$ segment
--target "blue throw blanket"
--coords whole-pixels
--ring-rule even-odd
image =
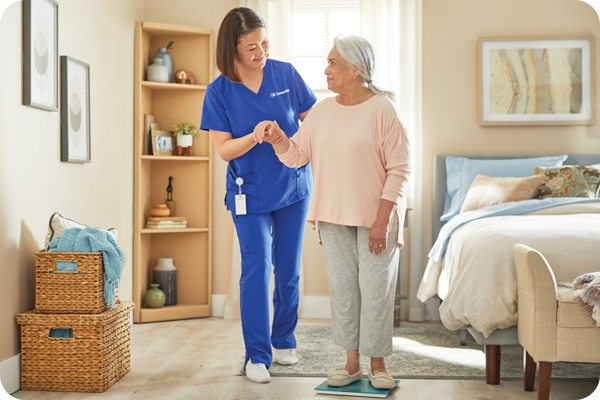
[[[103,296],[110,308],[114,308],[116,293],[116,289],[119,285],[125,263],[125,256],[111,234],[105,231],[92,227],[84,228],[72,228],[66,229],[60,237],[56,237],[51,240],[48,246],[48,252],[101,252],[103,257],[104,267],[104,279]],[[76,263],[68,262],[59,262],[57,265],[57,270],[62,271],[77,271]]]
[[[433,247],[427,256],[438,263],[444,255],[447,243],[454,231],[463,225],[471,221],[482,218],[510,215],[520,215],[552,207],[575,203],[600,202],[600,198],[548,198],[541,200],[528,200],[516,202],[505,203],[462,213],[454,217],[443,226]]]

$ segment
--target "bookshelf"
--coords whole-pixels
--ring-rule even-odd
[[[135,29],[135,59],[134,188],[134,257],[133,261],[134,285],[134,323],[140,323],[211,316],[212,224],[212,147],[208,133],[198,129],[206,87],[213,77],[213,34],[210,29],[174,25],[143,21],[137,21]],[[152,114],[163,130],[172,131],[175,124],[185,121],[194,124],[198,131],[193,140],[192,156],[159,156],[147,155],[147,134],[144,130],[144,114]],[[157,309],[143,308],[143,297],[152,280],[152,272],[158,257],[172,257],[177,270],[178,304]],[[159,47],[165,47],[170,40],[174,40],[174,49],[168,51],[173,61],[173,71],[180,69],[190,70],[196,77],[196,85],[152,82],[146,81],[146,71]],[[176,216],[186,216],[188,224],[186,229],[145,229],[146,220],[154,204],[164,203],[169,176],[173,176],[173,195]]]

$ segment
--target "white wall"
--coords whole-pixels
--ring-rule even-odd
[[[15,320],[16,314],[34,309],[34,252],[42,248],[50,215],[56,211],[83,223],[104,227],[116,227],[120,233],[119,242],[128,259],[121,285],[120,296],[125,299],[132,298],[133,141],[134,21],[143,19],[143,0],[59,0],[59,55],[68,55],[91,65],[91,135],[92,163],[84,164],[60,163],[60,112],[49,112],[21,105],[21,90],[22,2],[12,3],[1,16],[0,25],[0,156],[0,280],[3,302],[0,308],[0,362],[19,353],[19,328]]]

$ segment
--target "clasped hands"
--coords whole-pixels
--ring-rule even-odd
[[[257,124],[253,133],[255,141],[260,144],[266,142],[272,144],[276,144],[282,141],[286,136],[279,126],[276,121],[263,121]]]

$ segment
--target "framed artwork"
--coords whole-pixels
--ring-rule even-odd
[[[174,155],[175,145],[175,139],[170,132],[152,129],[151,133],[152,139],[153,155],[158,156],[170,156]]]
[[[581,37],[577,38],[545,38],[505,39],[485,38],[479,39],[479,124],[483,126],[504,125],[590,125],[594,123],[593,108],[593,70],[594,66],[592,37]]]
[[[91,162],[90,103],[90,66],[85,63],[68,56],[61,56],[61,161],[84,163]]]
[[[49,111],[58,111],[58,3],[53,0],[23,0],[23,92],[22,97],[23,105],[29,106]]]

